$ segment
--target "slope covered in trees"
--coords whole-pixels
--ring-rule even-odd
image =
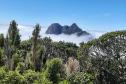
[[[23,41],[21,41],[18,27],[17,22],[13,20],[10,24],[6,37],[5,38],[3,34],[0,34],[0,84],[125,84],[126,82],[126,31],[119,31],[107,33],[97,39],[95,39],[86,43],[80,43],[80,46],[76,46],[76,44],[63,42],[62,41],[58,42],[53,42],[50,38],[44,37],[46,38],[42,38],[39,33],[40,33],[41,27],[39,24],[36,24],[32,33],[32,37],[30,39]]]

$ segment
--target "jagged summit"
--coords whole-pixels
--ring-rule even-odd
[[[88,35],[89,35],[89,33],[85,31],[84,31],[80,28],[79,27],[76,23],[74,23],[70,26],[67,25],[63,26],[62,26],[58,23],[55,23],[51,24],[48,28],[46,32],[46,34],[56,34],[54,35],[62,34],[63,33],[68,35],[75,34],[76,32],[77,36]]]

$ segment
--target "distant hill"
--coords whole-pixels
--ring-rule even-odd
[[[88,32],[84,31],[80,28],[78,27],[76,23],[74,23],[70,26],[67,25],[63,26],[62,26],[58,23],[54,23],[52,24],[48,27],[48,28],[46,32],[46,34],[53,34],[58,35],[63,33],[68,35],[75,34],[78,36],[90,35]]]

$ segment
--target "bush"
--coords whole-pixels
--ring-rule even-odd
[[[70,82],[70,84],[93,84],[93,79],[94,79],[92,75],[90,74],[89,74],[82,72],[78,72],[71,74],[68,78],[68,79]]]
[[[28,83],[26,84],[32,84],[33,83],[37,80],[39,80],[40,76],[38,75],[40,74],[36,72],[31,70],[26,70],[23,74],[24,77],[26,82]]]
[[[53,83],[48,80],[43,72],[37,72],[30,70],[26,70],[23,75],[27,84],[51,84]]]
[[[64,80],[60,82],[58,83],[60,84],[70,84],[68,80]]]
[[[40,74],[40,76],[39,80],[35,80],[35,82],[33,83],[38,84],[54,84],[52,82],[48,80],[43,72],[38,74]]]
[[[25,79],[21,74],[20,75],[18,71],[9,71],[9,72],[4,79],[3,84],[26,84]]]
[[[63,67],[61,59],[57,58],[53,58],[55,59],[49,60],[48,59],[47,63],[46,67],[47,66],[45,73],[46,77],[55,84],[57,84],[61,79],[62,81],[63,76],[62,78],[62,74],[64,74],[63,70],[62,72],[63,68]]]
[[[2,66],[0,69],[0,84],[2,84],[6,76],[6,72],[4,68]]]
[[[25,64],[23,62],[19,62],[17,65],[16,70],[19,71],[20,74],[23,74],[25,70]]]

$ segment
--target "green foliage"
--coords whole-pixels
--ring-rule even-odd
[[[80,46],[77,52],[77,54],[81,67],[82,70],[88,70],[90,68],[91,64],[91,59],[89,55],[90,50],[90,46],[91,48],[93,44],[94,45],[99,41],[96,39],[93,40],[86,43],[84,43],[81,45]]]
[[[4,50],[0,48],[0,66],[4,66],[5,62],[5,58],[3,54],[4,51],[2,51]]]
[[[20,47],[21,50],[30,51],[32,46],[32,43],[30,38],[29,40],[25,40],[21,42]]]
[[[18,71],[9,71],[5,78],[4,79],[4,84],[26,84],[25,79]]]
[[[8,31],[8,35],[10,43],[10,44],[16,46],[14,47],[19,47],[21,39],[20,41],[19,29],[18,31],[18,26],[15,20],[13,20],[10,24]]]
[[[99,37],[99,40],[103,43],[107,41],[107,40],[112,38],[115,37],[123,35],[124,37],[126,34],[126,30],[121,30],[123,31],[119,31],[111,32],[107,33]]]
[[[94,73],[96,75],[97,83],[102,84],[106,84],[110,83],[115,84],[119,84],[120,82],[121,81],[126,79],[125,76],[125,71],[124,67],[126,67],[126,62],[124,62],[126,59],[125,52],[126,46],[125,41],[126,43],[126,31],[115,31],[117,32],[113,32],[107,33],[103,35],[97,39],[93,40],[81,45],[78,51],[78,54],[81,66],[83,67],[83,70],[87,69],[87,72]],[[88,68],[84,66],[88,66],[86,65],[91,66]]]
[[[2,66],[0,69],[0,82],[1,84],[4,79],[6,75],[6,72],[4,68]]]
[[[4,35],[2,34],[0,34],[0,47],[2,48],[4,45]]]
[[[35,80],[40,80],[39,77],[40,79],[39,75],[40,74],[36,72],[31,70],[26,70],[23,74],[24,77],[26,82],[28,83],[26,84],[31,84],[35,82]]]
[[[23,62],[19,62],[17,65],[16,70],[17,71],[21,74],[23,74],[25,70],[25,64]]]
[[[68,77],[68,79],[70,82],[70,84],[93,84],[94,82],[93,81],[94,79],[92,75],[87,73],[81,72],[77,72],[72,74]]]
[[[54,59],[47,61],[47,67],[45,73],[47,78],[55,84],[57,84],[62,78],[63,70],[62,72],[63,68],[62,70],[63,67],[61,59],[57,58],[54,58]]]
[[[60,84],[70,84],[68,80],[64,80],[60,82],[58,83]]]
[[[15,70],[15,68],[16,68],[18,63],[21,62],[21,56],[20,58],[19,54],[15,53],[12,57],[13,61],[13,70]]]
[[[43,72],[36,72],[32,70],[27,70],[23,73],[24,79],[25,77],[25,82],[28,84],[52,84],[52,82],[48,80]]]
[[[48,80],[48,79],[45,74],[44,72],[40,72],[39,75],[40,79],[39,77],[39,80],[35,80],[35,84],[53,84],[52,81]]]
[[[32,54],[31,52],[32,55],[31,60],[33,67],[35,70],[36,71],[40,71],[40,68],[38,70],[38,68],[37,64],[41,64],[41,62],[38,62],[37,59],[39,59],[39,55],[41,50],[39,48],[41,47],[37,44],[39,44],[40,35],[39,35],[41,28],[41,27],[38,23],[37,25],[36,23],[35,28],[32,33]],[[42,66],[38,66],[40,67]]]

